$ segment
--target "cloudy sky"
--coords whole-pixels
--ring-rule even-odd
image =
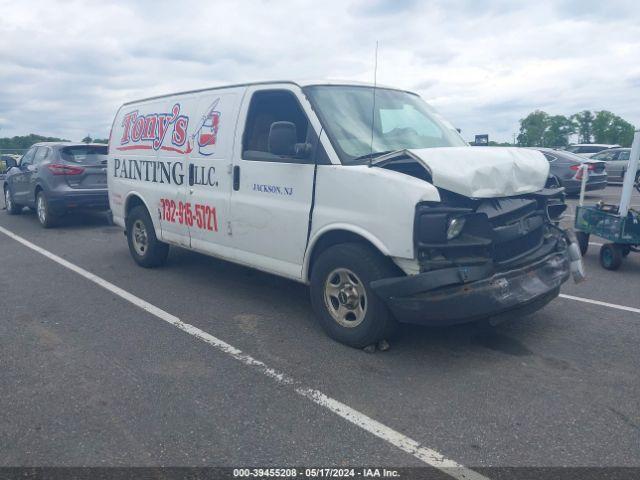
[[[511,140],[521,118],[538,107],[552,114],[570,114],[584,109],[613,111],[640,127],[640,9],[636,1],[569,0],[520,2],[497,0],[336,0],[126,1],[0,0],[0,137],[35,133],[79,140],[88,133],[98,138],[107,136],[117,107],[125,101],[158,94],[216,85],[269,79],[326,78],[372,81],[375,41],[379,41],[378,82],[417,91],[471,139],[475,133],[489,133],[494,140]]]

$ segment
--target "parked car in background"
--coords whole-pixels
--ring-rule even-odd
[[[601,152],[593,156],[591,159],[606,162],[606,168],[608,175],[608,182],[611,183],[622,182],[629,163],[631,148],[613,148]],[[640,181],[640,166],[635,175],[636,183]]]
[[[53,226],[60,217],[71,211],[86,209],[97,210],[108,210],[109,206],[108,198],[106,172],[108,150],[107,145],[57,142],[35,144],[23,155],[19,162],[6,160],[8,169],[2,184],[7,212],[12,215],[20,214],[25,206],[36,210],[40,222],[45,229]]]
[[[548,148],[537,148],[538,151],[542,152],[550,164],[550,175],[555,177],[560,186],[564,187],[567,194],[572,195],[580,192],[583,172],[581,166],[587,163],[588,167],[588,176],[586,188],[587,191],[606,189],[607,181],[607,174],[605,162],[585,158],[579,155],[563,150],[556,150]]]
[[[580,155],[589,158],[597,153],[610,148],[615,148],[620,147],[620,145],[614,144],[575,144],[569,146],[565,148],[566,151]]]

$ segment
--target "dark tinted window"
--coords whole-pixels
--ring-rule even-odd
[[[66,161],[84,164],[99,164],[107,160],[104,156],[106,156],[108,152],[108,146],[72,146],[61,148],[61,158]]]
[[[243,158],[253,160],[271,160],[276,161],[281,158],[269,151],[269,133],[273,123],[284,121],[293,123],[296,127],[296,143],[303,143],[307,140],[308,121],[306,116],[293,94],[287,91],[263,91],[254,93],[250,105],[243,138]]]
[[[558,152],[558,157],[563,163],[572,162],[582,163],[583,162],[587,160],[589,160],[583,156],[573,153],[566,151],[561,151],[563,152]]]
[[[607,147],[589,146],[583,146],[579,147],[578,153],[596,153],[601,151],[605,149]]]

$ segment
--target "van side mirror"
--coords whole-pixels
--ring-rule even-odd
[[[279,121],[271,123],[268,139],[268,149],[270,153],[280,156],[292,156],[296,154],[296,149],[297,131],[294,123],[285,121]]]

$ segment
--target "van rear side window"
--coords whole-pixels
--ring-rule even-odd
[[[296,138],[298,143],[306,142],[309,122],[307,118],[293,94],[287,91],[277,90],[256,92],[252,97],[247,118],[243,139],[243,158],[249,160],[281,161],[282,157],[269,151],[269,133],[274,122],[292,122],[296,128]]]
[[[82,146],[64,147],[61,151],[61,156],[63,160],[76,163],[89,164],[100,164],[106,159],[101,156],[108,154],[108,147],[106,146]]]

